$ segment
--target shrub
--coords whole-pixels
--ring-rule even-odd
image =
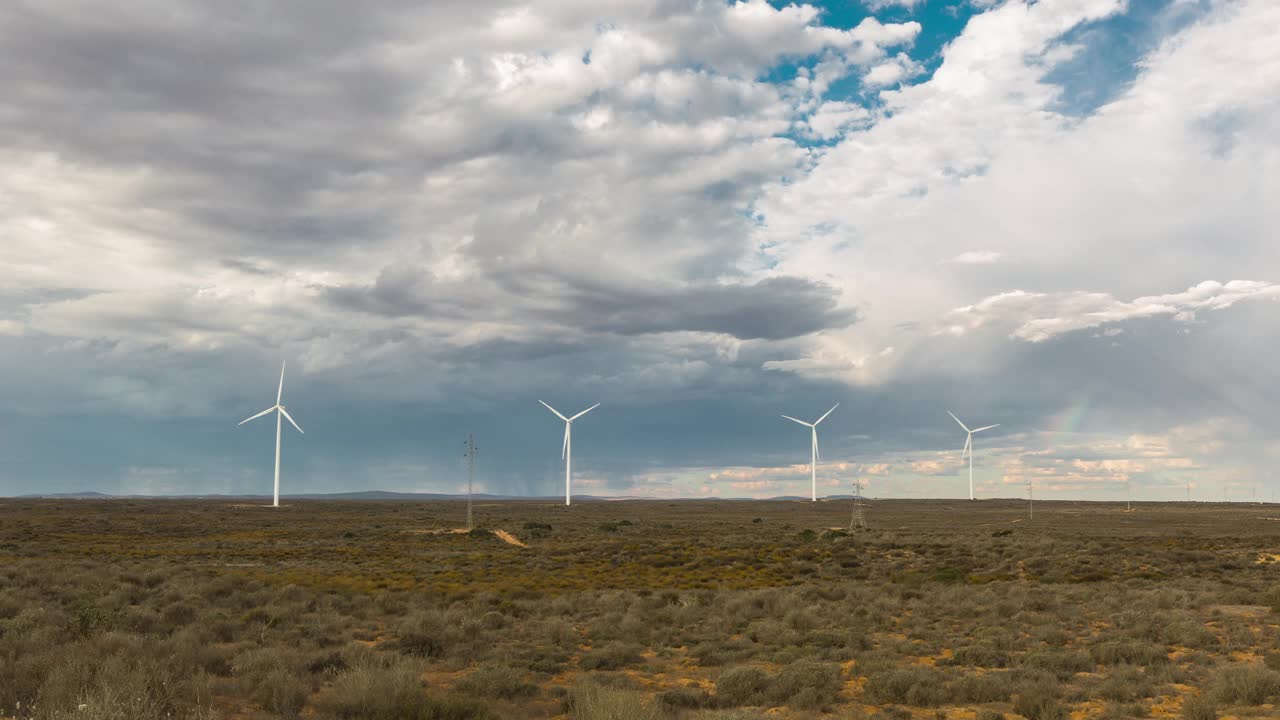
[[[705,691],[698,691],[688,688],[677,688],[665,691],[658,696],[657,700],[661,707],[669,712],[685,709],[698,709],[709,707],[712,703],[712,699]]]
[[[448,624],[436,613],[421,613],[408,618],[399,628],[399,638],[391,646],[404,654],[416,657],[433,658],[443,656],[449,644]]]
[[[1091,657],[1082,653],[1052,650],[1036,650],[1025,655],[1021,660],[1021,666],[1025,668],[1050,672],[1060,679],[1066,680],[1078,672],[1087,672],[1094,669],[1095,663]]]
[[[567,700],[567,711],[571,720],[664,720],[664,715],[657,705],[653,698],[644,693],[632,690],[604,686],[597,681],[589,679],[574,687]]]
[[[1007,667],[1009,662],[1009,654],[989,643],[979,643],[958,649],[953,656],[947,660],[946,665],[958,665],[974,667],[997,668]]]
[[[316,656],[308,662],[305,669],[311,674],[333,674],[345,670],[348,666],[347,660],[340,652],[332,651],[324,654]]]
[[[1009,700],[1013,690],[1011,680],[1008,673],[990,673],[982,675],[964,675],[954,682],[951,687],[952,701],[958,703],[975,703],[1004,702]]]
[[[769,684],[769,678],[765,671],[757,667],[743,666],[728,669],[721,673],[716,682],[716,696],[721,704],[728,707],[747,705],[757,705],[763,703]]]
[[[885,704],[896,703],[927,707],[941,704],[947,701],[944,685],[944,678],[940,672],[926,667],[913,667],[909,668],[895,668],[876,672],[870,675],[864,688],[864,700],[877,704]]]
[[[841,686],[840,667],[831,664],[808,661],[799,661],[785,666],[770,684],[767,693],[769,699],[803,709],[817,709],[833,702]]]
[[[582,657],[580,665],[585,670],[615,670],[642,662],[641,648],[637,645],[618,643],[612,643],[601,648],[591,650]]]
[[[469,696],[508,699],[535,695],[538,687],[525,681],[520,670],[512,667],[499,665],[489,665],[478,668],[458,683],[456,690]]]
[[[1192,695],[1185,698],[1182,708],[1181,714],[1182,720],[1217,720],[1218,714],[1216,704],[1206,695]]]
[[[1066,720],[1067,713],[1058,700],[1059,692],[1057,685],[1047,678],[1036,678],[1022,683],[1014,697],[1013,710],[1029,720]]]
[[[269,672],[255,683],[254,698],[262,707],[278,715],[286,717],[296,717],[311,692],[310,684],[305,682],[280,667]]]
[[[1090,655],[1095,662],[1104,665],[1112,665],[1127,664],[1144,666],[1167,663],[1168,657],[1163,647],[1151,643],[1128,639],[1102,641],[1089,648]]]
[[[433,699],[427,695],[414,664],[402,661],[396,661],[387,666],[372,659],[365,659],[338,675],[333,686],[319,703],[322,710],[343,719],[374,720],[477,720],[490,717],[483,707],[474,702],[456,698]]]
[[[1214,698],[1221,703],[1235,703],[1247,705],[1261,705],[1271,696],[1280,691],[1280,674],[1266,668],[1246,665],[1239,665],[1226,668],[1218,673],[1213,684]]]
[[[1152,681],[1149,677],[1136,668],[1130,666],[1126,667],[1121,666],[1110,672],[1096,690],[1097,695],[1105,699],[1118,702],[1135,700],[1153,695]]]

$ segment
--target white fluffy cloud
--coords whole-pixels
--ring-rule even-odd
[[[925,0],[864,0],[867,7],[874,11],[878,11],[894,7],[901,7],[909,9],[913,9],[918,5],[924,4]]]
[[[1053,295],[1014,290],[987,298],[978,303],[953,310],[946,315],[942,332],[960,336],[992,322],[1002,322],[1016,325],[1010,336],[1032,342],[1041,342],[1063,333],[1136,319],[1165,316],[1184,322],[1194,320],[1198,310],[1222,310],[1244,299],[1280,299],[1280,285],[1255,281],[1233,281],[1226,283],[1205,281],[1183,292],[1137,298],[1127,302],[1116,299],[1105,293],[1078,292]]]

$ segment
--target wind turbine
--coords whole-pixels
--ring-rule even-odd
[[[543,401],[538,401],[566,423],[562,452],[562,457],[565,461],[565,494],[565,505],[569,506],[571,502],[571,429],[573,421],[586,414],[601,404],[597,403],[573,416],[567,418],[551,406]]]
[[[816,426],[836,409],[838,403],[813,423],[808,423],[786,415],[782,415],[782,417],[807,427],[811,428],[811,471],[812,501],[816,503],[816,463],[820,457],[817,437]]]
[[[288,420],[299,432],[305,434],[289,414],[281,403],[285,365],[283,361],[277,397],[277,401],[275,405],[237,424],[242,425],[248,422],[278,410],[277,417],[274,483],[273,507],[279,507],[280,469],[281,422],[281,416]]]
[[[999,424],[991,425],[971,430],[952,413],[947,411],[950,416],[967,432],[967,437],[965,445],[962,451],[962,461],[967,453],[969,461],[969,499],[974,500],[973,471],[973,462],[972,439],[975,433],[994,428],[999,426]]]

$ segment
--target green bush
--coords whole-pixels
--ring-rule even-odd
[[[767,695],[770,700],[803,709],[817,709],[834,702],[841,685],[841,676],[839,667],[832,664],[801,660],[784,666],[769,684]]]
[[[311,685],[280,667],[270,671],[255,683],[253,697],[262,707],[275,714],[285,717],[296,717],[311,693]]]
[[[1146,666],[1168,663],[1168,657],[1164,647],[1152,643],[1129,639],[1103,641],[1090,647],[1090,655],[1095,662],[1102,665],[1117,665],[1124,664]]]
[[[1053,674],[1061,680],[1069,679],[1077,673],[1093,671],[1096,663],[1090,656],[1080,652],[1042,649],[1030,652],[1021,658],[1021,666],[1028,669],[1045,671]]]
[[[1182,720],[1217,720],[1218,714],[1216,705],[1211,698],[1206,695],[1190,695],[1183,701],[1181,716]]]
[[[992,673],[981,675],[964,675],[951,684],[951,702],[965,704],[976,704],[1008,701],[1013,691],[1012,681],[1008,673]]]
[[[397,661],[385,664],[372,659],[364,659],[339,674],[330,690],[320,700],[319,705],[322,710],[341,719],[360,720],[478,720],[490,718],[489,713],[477,702],[451,697],[438,699],[428,696],[415,665],[409,662]]]
[[[651,696],[643,692],[606,686],[594,679],[590,678],[581,682],[572,689],[567,700],[568,717],[572,720],[665,720],[665,715]]]
[[[581,659],[580,666],[585,670],[615,670],[642,662],[642,647],[632,644],[612,643],[601,648],[594,649],[586,653]]]
[[[1121,666],[1113,669],[1107,674],[1103,681],[1096,689],[1096,695],[1104,699],[1116,702],[1130,702],[1143,698],[1149,697],[1154,693],[1153,684],[1151,678],[1137,668],[1130,666]]]
[[[700,709],[712,706],[713,700],[705,691],[699,691],[688,688],[675,688],[661,693],[657,698],[659,705],[668,712],[673,712],[686,709]]]
[[[769,686],[769,678],[766,672],[758,667],[743,666],[728,669],[721,673],[716,682],[716,696],[721,705],[728,707],[762,704],[765,700],[765,694]]]
[[[1004,668],[1009,666],[1009,653],[989,643],[979,643],[957,649],[951,658],[947,659],[945,664],[972,667],[995,668]]]
[[[896,703],[924,707],[939,705],[946,702],[945,678],[939,671],[925,667],[911,667],[909,668],[895,668],[876,672],[870,675],[864,687],[864,700],[871,703],[880,704]]]
[[[1280,692],[1280,674],[1267,668],[1247,665],[1238,665],[1225,668],[1217,674],[1213,684],[1213,695],[1218,702],[1228,704],[1260,705],[1266,702],[1268,698]]]
[[[1066,720],[1067,716],[1066,710],[1059,701],[1059,687],[1049,678],[1036,678],[1022,682],[1014,696],[1013,710],[1028,720]]]
[[[538,687],[524,680],[522,671],[513,667],[501,665],[486,665],[478,668],[459,682],[455,690],[468,696],[507,699],[537,695]]]

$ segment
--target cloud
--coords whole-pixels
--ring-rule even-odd
[[[1042,342],[1061,334],[1102,325],[1159,316],[1172,316],[1177,322],[1195,321],[1197,310],[1224,310],[1244,299],[1280,299],[1280,285],[1257,281],[1231,281],[1224,284],[1206,280],[1183,292],[1140,297],[1128,302],[1118,300],[1105,293],[1070,293],[1054,295],[1013,291],[989,297],[975,304],[955,309],[946,315],[940,332],[961,336],[993,322],[1017,325],[1010,336],[1030,342]]]
[[[900,7],[912,10],[918,5],[924,4],[925,0],[864,0],[864,4],[872,11],[880,11],[889,8]]]
[[[898,53],[894,57],[871,68],[863,77],[863,85],[869,88],[877,88],[900,84],[924,73],[924,66],[910,58],[906,53]]]
[[[581,330],[629,335],[688,331],[726,334],[741,339],[785,339],[834,327],[844,327],[856,321],[856,311],[838,306],[837,291],[829,286],[802,278],[777,277],[750,283],[704,283],[679,286],[668,283],[639,284],[623,287],[592,282],[589,278],[576,278],[571,286],[548,287],[537,309],[538,319]],[[427,270],[407,268],[386,268],[372,286],[360,288],[340,287],[325,290],[329,297],[340,306],[393,316],[423,315],[450,316],[458,319],[494,317],[492,305],[508,292],[510,307],[521,308],[515,290],[539,278],[532,276],[501,278],[496,283],[478,286],[473,282],[434,282]],[[538,322],[533,317],[521,318],[516,311],[510,321]]]
[[[1001,252],[982,250],[984,251],[966,251],[954,257],[952,262],[960,264],[991,264],[999,261],[1002,256]]]
[[[951,475],[955,473],[957,465],[952,461],[939,459],[929,459],[927,460],[919,460],[911,462],[909,466],[911,472],[921,475],[930,476],[934,476]]]
[[[851,128],[869,125],[872,119],[871,112],[862,105],[841,101],[830,101],[822,104],[819,109],[808,117],[804,125],[805,134],[809,137],[824,140],[828,140],[841,136]]]

